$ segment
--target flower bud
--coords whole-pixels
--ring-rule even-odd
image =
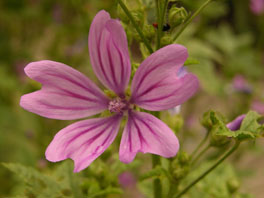
[[[173,28],[181,24],[185,21],[188,16],[188,14],[184,7],[179,8],[175,6],[170,9],[168,19],[169,23],[171,26]]]
[[[143,33],[147,39],[151,41],[154,37],[155,39],[155,30],[153,26],[151,25],[144,25],[143,29]]]
[[[182,179],[187,175],[189,171],[189,167],[179,167],[173,171],[172,174],[173,177],[176,181]]]
[[[189,155],[186,152],[180,151],[179,152],[177,155],[176,159],[173,160],[170,165],[170,170],[173,177],[176,181],[180,179],[182,179],[188,174],[190,167],[190,163],[191,159]]]
[[[161,40],[161,47],[167,46],[168,45],[172,43],[173,42],[171,36],[168,36],[166,35],[162,37]]]
[[[230,193],[234,193],[235,192],[239,189],[240,185],[240,183],[238,179],[234,177],[235,178],[231,178],[231,179],[227,181],[227,187]]]
[[[223,116],[223,115],[216,111],[208,111],[204,113],[203,116],[203,117],[200,122],[201,122],[201,123],[206,129],[210,131],[215,123],[213,123],[214,119],[213,121],[213,117],[217,117],[218,118],[222,120],[226,120],[225,119]],[[215,116],[212,117],[212,115],[213,115]]]
[[[225,137],[227,136],[222,136],[217,134],[218,128],[219,127],[213,127],[210,131],[210,145],[214,147],[221,147],[226,145],[230,143],[231,142],[231,138]]]
[[[190,157],[188,153],[181,151],[178,153],[178,160],[181,165],[189,165],[190,163],[191,158]]]
[[[163,121],[176,133],[181,129],[184,123],[184,121],[181,115],[179,114],[172,115],[168,112],[162,112],[161,117],[162,121]]]

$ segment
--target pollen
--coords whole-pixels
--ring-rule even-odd
[[[123,113],[124,110],[127,110],[128,106],[128,102],[124,99],[118,98],[116,98],[114,99],[109,102],[108,109],[111,113]]]

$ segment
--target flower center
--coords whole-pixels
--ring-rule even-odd
[[[118,97],[119,98],[116,98],[109,102],[108,106],[108,110],[112,113],[123,113],[123,111],[128,109],[129,106],[127,101],[124,99],[122,99]]]

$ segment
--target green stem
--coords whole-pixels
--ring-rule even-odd
[[[165,0],[164,3],[161,16],[161,21],[162,27],[163,27],[165,16],[168,4],[168,0]]]
[[[208,174],[221,164],[224,160],[228,157],[239,147],[240,143],[238,140],[235,145],[227,152],[226,152],[222,158],[221,158],[207,170],[196,179],[192,182],[180,192],[173,198],[179,198],[183,195],[197,183],[201,180]]]
[[[209,144],[196,156],[198,157],[194,158],[191,164],[192,165],[194,165],[207,150],[208,152],[209,147],[210,149],[210,144]]]
[[[155,0],[156,5],[157,19],[158,24],[157,39],[157,43],[156,50],[160,49],[161,47],[161,43],[162,33],[163,33],[162,31],[164,23],[165,16],[167,8],[168,0],[165,0],[163,5],[162,7],[160,2],[159,4],[159,0]]]
[[[193,158],[204,144],[207,140],[209,136],[209,132],[207,132],[205,136],[200,143],[192,153],[190,156],[192,158]]]
[[[69,181],[70,187],[72,191],[72,197],[75,198],[83,198],[83,196],[79,187],[79,183],[77,182],[75,177],[72,171],[72,167],[68,162],[67,168]]]
[[[178,40],[177,39],[185,29],[192,21],[208,4],[214,0],[208,0],[203,4],[202,5],[197,11],[196,9],[196,11],[191,17],[190,16],[186,22],[185,22],[181,28],[174,37],[173,40],[174,41]]]
[[[178,189],[176,186],[173,187],[172,185],[176,185],[172,182],[171,182],[169,191],[168,196],[168,198],[173,198],[173,195],[175,195]]]
[[[162,189],[161,182],[159,178],[155,178],[153,182],[154,198],[161,198],[162,196]],[[161,165],[161,161],[159,156],[155,155],[152,155],[152,167],[153,169],[157,166]]]
[[[155,0],[156,14],[157,22],[158,24],[157,37],[156,49],[157,51],[160,47],[160,43],[162,30],[161,17],[160,7],[160,3],[159,1],[161,0]]]
[[[153,53],[153,50],[150,44],[144,35],[139,26],[135,21],[133,17],[130,12],[126,6],[123,2],[122,0],[117,0],[119,4],[128,17],[132,23],[134,27],[138,33],[141,38],[143,42],[147,48],[149,52],[149,53]]]

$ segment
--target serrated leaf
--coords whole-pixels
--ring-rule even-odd
[[[66,195],[64,196],[65,189],[60,185],[58,181],[52,177],[50,176],[45,175],[36,170],[31,167],[27,167],[20,164],[10,163],[3,163],[3,166],[7,168],[11,171],[24,182],[25,186],[25,191],[23,192],[26,196],[29,194],[35,196],[39,198],[45,198],[49,197],[52,198],[59,197],[64,198]],[[68,196],[69,198],[68,193],[67,193],[67,198]]]
[[[263,129],[263,126],[258,123],[258,118],[259,120],[262,116],[258,114],[259,113],[253,111],[249,111],[243,121],[241,125],[241,128],[240,129],[245,131],[258,132]]]
[[[239,140],[241,141],[247,139],[254,139],[256,138],[251,132],[238,130],[239,131],[232,131],[228,130],[226,131],[222,131],[218,133],[218,135],[225,136],[230,138],[234,138]]]

